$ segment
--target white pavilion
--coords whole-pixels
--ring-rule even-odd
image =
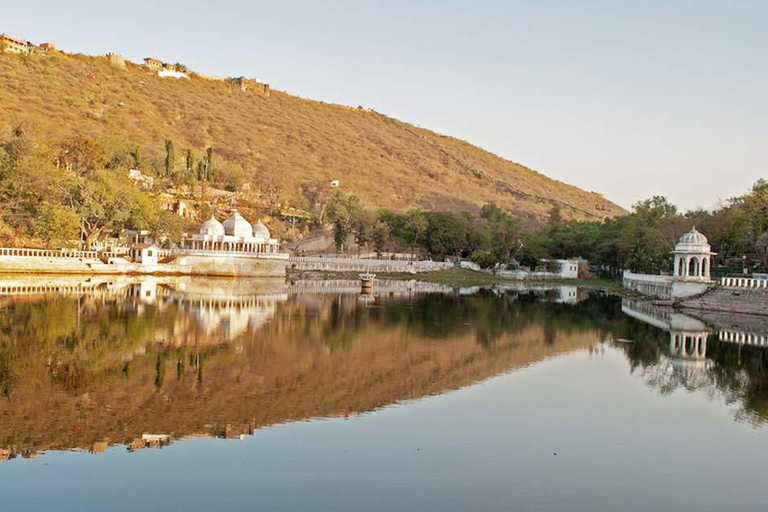
[[[182,249],[189,251],[207,251],[254,254],[274,254],[279,252],[280,245],[277,239],[272,238],[268,228],[259,220],[252,225],[235,210],[231,216],[222,223],[213,216],[201,225],[199,233],[183,236],[181,243]]]
[[[692,230],[682,236],[679,240],[673,252],[674,256],[674,265],[673,274],[676,280],[700,282],[710,282],[711,257],[717,253],[711,252],[711,247],[706,236],[699,232],[694,226]]]

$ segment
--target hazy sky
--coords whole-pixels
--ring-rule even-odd
[[[137,62],[147,56],[184,63],[194,70],[213,75],[258,77],[278,89],[319,100],[373,108],[390,116],[468,141],[562,181],[602,193],[625,207],[654,194],[665,195],[681,207],[708,206],[743,192],[760,177],[768,177],[768,0],[562,1],[421,0],[355,1],[145,1],[124,2],[62,0],[43,2],[5,2],[0,13],[0,30],[36,42],[52,41],[65,51],[95,54],[113,51]]]

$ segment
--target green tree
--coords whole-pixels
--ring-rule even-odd
[[[76,136],[67,139],[60,144],[59,151],[56,161],[57,165],[80,176],[104,167],[108,161],[105,149],[102,144],[94,139],[83,136]]]
[[[408,210],[405,226],[413,233],[413,238],[411,242],[411,253],[413,253],[414,249],[428,229],[428,221],[424,212],[419,207],[414,207]]]
[[[79,217],[76,212],[61,204],[55,203],[45,203],[40,211],[40,215],[36,224],[35,233],[49,248],[52,244],[63,245],[78,237],[80,221]]]
[[[458,256],[465,247],[467,239],[467,235],[465,227],[463,223],[456,215],[451,212],[431,212],[427,214],[428,223],[427,234],[427,247],[430,253],[436,255],[451,255]]]
[[[165,149],[166,153],[165,158],[165,176],[170,177],[174,174],[175,160],[175,151],[173,142],[170,140],[165,140]]]
[[[375,251],[380,258],[381,255],[389,241],[391,232],[388,224],[382,220],[378,220],[373,226],[372,233],[372,239]]]

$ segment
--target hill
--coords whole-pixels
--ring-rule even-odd
[[[624,210],[600,196],[549,178],[522,165],[510,162],[465,142],[407,124],[370,110],[323,103],[272,90],[269,96],[256,90],[244,91],[229,82],[193,74],[191,79],[162,78],[146,67],[128,63],[126,68],[115,67],[104,57],[51,53],[26,55],[0,54],[0,136],[4,137],[20,124],[54,140],[80,135],[138,148],[161,163],[165,140],[172,140],[177,150],[191,149],[200,154],[209,146],[225,161],[242,166],[246,177],[269,175],[280,182],[281,196],[290,202],[303,184],[339,179],[343,189],[358,195],[371,206],[403,210],[415,204],[426,209],[474,210],[491,200],[516,214],[543,220],[554,205],[559,205],[567,218],[592,220],[624,214]]]

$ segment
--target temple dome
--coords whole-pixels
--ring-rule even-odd
[[[268,228],[263,224],[261,220],[258,220],[253,226],[253,237],[261,237],[265,239],[271,238],[271,234]]]
[[[200,228],[200,234],[206,236],[223,236],[225,233],[225,229],[223,225],[212,215],[210,219],[202,224]]]
[[[706,236],[698,231],[693,226],[692,230],[681,236],[675,248],[675,252],[710,252],[711,247]]]
[[[237,210],[234,210],[233,215],[223,222],[223,226],[226,235],[234,236],[244,238],[249,238],[253,236],[253,231],[249,222],[241,216]]]

